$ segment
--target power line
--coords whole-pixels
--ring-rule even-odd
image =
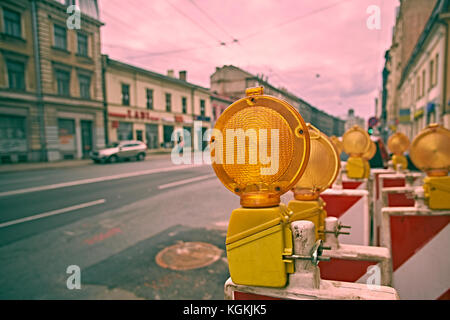
[[[303,15],[298,16],[283,22],[277,24],[267,28],[261,29],[255,32],[246,35],[239,38],[241,41],[244,40],[251,38],[271,30],[279,28],[297,21],[310,16],[340,5],[346,2],[353,1],[351,0],[340,0],[331,4],[317,9],[309,12]]]
[[[207,46],[199,46],[188,48],[175,49],[171,50],[154,52],[148,52],[145,54],[137,56],[130,56],[126,58],[132,59],[136,59],[143,58],[151,56],[156,56],[174,54],[192,51],[202,49],[212,48],[214,47],[218,47],[221,45],[211,45]]]
[[[238,41],[235,37],[230,34],[218,23],[204,10],[193,0],[189,0],[191,3],[193,5],[205,16],[217,27],[224,32],[227,36],[231,38],[233,42],[237,42]]]
[[[186,14],[175,6],[169,1],[167,1],[168,4],[180,14],[190,21],[207,34],[216,41],[218,41],[220,45],[226,45],[226,43],[217,38],[205,28],[200,24],[198,23],[188,15]]]

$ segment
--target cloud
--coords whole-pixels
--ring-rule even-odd
[[[334,0],[290,0],[208,0],[156,0],[152,1],[138,0],[109,0],[101,2],[101,15],[105,25],[102,29],[103,52],[116,59],[161,73],[171,69],[188,71],[188,80],[203,86],[209,87],[209,77],[217,66],[232,64],[254,73],[265,73],[273,85],[283,86],[318,108],[335,115],[346,113],[346,108],[353,107],[356,113],[367,118],[374,113],[374,99],[381,86],[381,74],[384,52],[390,45],[392,28],[397,1],[375,0]],[[380,5],[382,30],[369,30],[365,24],[368,17],[366,10],[369,5]],[[239,43],[232,42],[235,37]]]

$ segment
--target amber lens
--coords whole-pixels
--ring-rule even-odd
[[[364,159],[369,160],[373,158],[375,154],[377,149],[375,144],[372,140],[370,146],[370,147],[368,151],[362,156]]]
[[[343,145],[342,141],[340,141],[338,137],[334,136],[331,136],[330,139],[332,141],[336,148],[339,156],[340,156],[343,150]]]
[[[410,150],[410,157],[415,166],[425,172],[434,171],[450,171],[450,131],[436,124],[432,124],[423,130],[413,139]]]
[[[274,199],[273,195],[280,195],[291,189],[305,169],[309,156],[309,135],[302,117],[294,108],[284,101],[265,95],[255,95],[238,100],[225,110],[216,123],[212,137],[211,154],[213,161],[212,165],[218,177],[225,186],[233,192],[256,203],[259,194],[266,194],[259,199]]]
[[[331,186],[338,174],[340,166],[339,156],[336,149],[330,139],[323,133],[311,125],[307,124],[310,134],[311,144],[310,157],[306,169],[304,173],[295,186],[294,191],[296,196],[300,194],[306,195],[311,194],[317,195],[324,190]]]
[[[409,148],[410,142],[408,137],[404,134],[400,132],[396,132],[389,137],[387,144],[388,148],[390,152],[396,155],[401,155]]]
[[[361,156],[369,150],[370,146],[370,137],[367,132],[360,127],[355,125],[344,133],[343,138],[343,145],[345,153],[352,156]]]

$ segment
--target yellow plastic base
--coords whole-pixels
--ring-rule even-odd
[[[288,208],[293,212],[290,218],[290,221],[307,220],[313,222],[315,226],[315,230],[316,240],[319,239],[325,240],[325,235],[323,232],[325,229],[325,218],[327,217],[327,213],[324,209],[325,204],[321,198],[317,200],[304,201],[296,200],[289,201]]]
[[[430,209],[437,210],[441,210],[443,209],[450,210],[450,176],[445,176],[443,177],[428,177],[424,178],[424,182],[423,186],[424,190],[425,202]]]
[[[370,173],[370,168],[369,166],[369,170],[367,170],[367,164],[365,164],[365,160],[359,157],[349,157],[346,165],[347,177],[354,179],[362,179],[366,177],[367,175],[367,171],[369,171],[369,175]]]
[[[400,168],[401,165],[401,170],[407,170],[408,166],[408,163],[406,157],[402,155],[394,155],[392,156],[393,168],[396,170],[400,169]]]
[[[294,273],[294,262],[291,260],[283,260],[283,255],[288,255],[292,254],[292,235],[288,221],[289,217],[289,212],[285,204],[280,206],[269,208],[240,208],[233,211],[230,220],[226,241],[227,256],[229,267],[230,275],[234,283],[242,285],[273,287],[284,287],[287,283],[287,273]]]

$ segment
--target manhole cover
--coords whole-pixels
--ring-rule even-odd
[[[164,268],[175,270],[186,270],[199,268],[207,266],[218,260],[221,256],[222,250],[212,244],[201,242],[181,242],[174,245],[167,247],[159,252],[155,258],[158,265]]]

